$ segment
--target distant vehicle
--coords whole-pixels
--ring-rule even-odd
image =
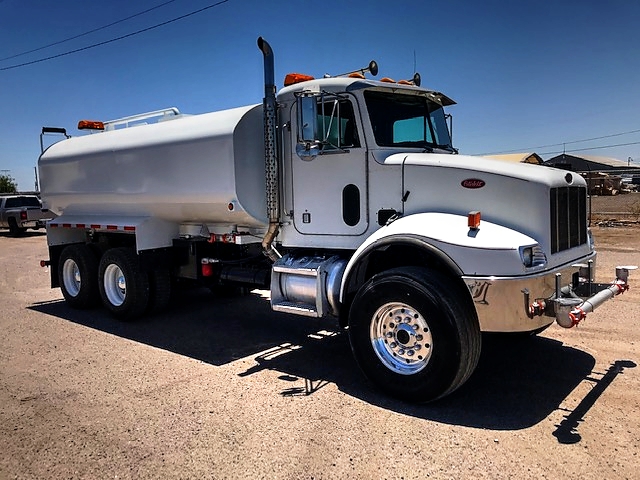
[[[0,196],[0,228],[8,228],[12,236],[20,236],[29,228],[36,230],[45,227],[46,221],[54,218],[55,216],[51,211],[42,208],[40,199],[35,195],[28,195],[13,194]]]

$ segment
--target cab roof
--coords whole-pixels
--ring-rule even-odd
[[[323,91],[334,92],[350,92],[368,88],[372,88],[396,91],[404,91],[415,94],[424,95],[443,106],[448,106],[456,104],[456,102],[444,94],[440,92],[420,87],[410,84],[403,84],[391,81],[385,81],[369,79],[342,77],[330,77],[303,81],[282,88],[278,93],[278,97],[292,95],[298,92],[306,91],[319,92]]]

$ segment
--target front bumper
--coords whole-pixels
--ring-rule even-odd
[[[481,330],[485,332],[529,332],[544,328],[552,323],[556,318],[554,308],[548,308],[541,314],[531,314],[531,304],[538,299],[547,299],[547,305],[553,305],[552,301],[556,295],[558,274],[561,274],[562,288],[563,292],[573,292],[572,286],[577,284],[580,279],[580,264],[586,264],[591,260],[591,281],[595,276],[595,263],[596,253],[594,252],[578,261],[551,270],[526,276],[510,277],[482,277],[462,276],[464,281],[469,289],[476,308]]]

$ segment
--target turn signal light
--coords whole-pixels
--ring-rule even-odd
[[[479,228],[481,221],[481,212],[479,211],[473,211],[468,213],[468,226],[470,229],[474,229],[474,230]]]

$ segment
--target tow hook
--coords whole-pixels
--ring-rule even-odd
[[[594,310],[608,300],[618,295],[623,293],[629,289],[628,279],[629,271],[637,269],[637,266],[618,266],[616,269],[616,278],[610,285],[594,286],[604,288],[592,295],[584,301],[578,297],[561,298],[561,293],[559,287],[556,288],[556,320],[559,325],[565,328],[571,328],[577,325],[586,318],[586,315]]]

